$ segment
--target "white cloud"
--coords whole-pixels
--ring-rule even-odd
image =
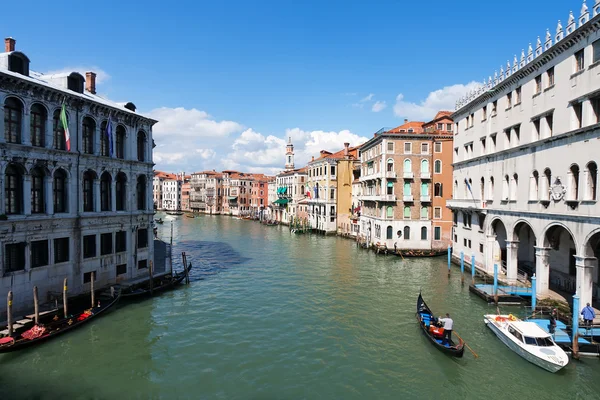
[[[371,93],[359,101],[363,102],[367,102],[372,101],[372,100],[374,96],[374,95],[375,94]]]
[[[43,73],[44,75],[48,75],[68,73],[77,72],[81,74],[81,75],[85,77],[87,72],[92,72],[96,73],[96,85],[100,85],[100,84],[104,83],[110,79],[110,75],[106,72],[98,67],[90,66],[79,66],[75,67],[67,67],[57,70],[48,71]]]
[[[461,84],[457,84],[445,87],[429,93],[426,99],[418,103],[405,101],[402,93],[398,94],[394,108],[394,115],[406,118],[413,120],[429,120],[434,117],[437,111],[444,110],[454,110],[456,101],[460,98],[465,95],[468,91],[473,90],[479,87],[481,83],[475,82],[471,82],[465,85]]]
[[[386,102],[384,101],[377,101],[373,104],[372,109],[372,111],[375,112],[379,112],[386,108],[387,106]]]
[[[245,128],[236,122],[230,121],[216,121],[206,112],[195,109],[186,109],[181,107],[175,108],[162,107],[150,111],[147,115],[159,121],[153,128],[155,138],[169,137],[170,139],[174,137],[183,138],[212,137],[222,137],[241,131]]]
[[[210,160],[215,158],[216,154],[216,152],[212,149],[197,149],[195,150],[199,157],[200,157],[204,160]]]

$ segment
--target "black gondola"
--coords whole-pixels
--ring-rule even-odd
[[[457,345],[452,339],[448,344],[442,345],[442,338],[441,334],[436,334],[440,331],[432,324],[437,320],[422,298],[420,293],[417,300],[417,307],[416,318],[423,332],[436,347],[442,351],[455,357],[462,357],[464,352],[464,342],[459,337],[459,342]]]
[[[154,221],[158,224],[162,224],[165,222],[160,218]]]
[[[35,345],[40,344],[54,337],[74,329],[82,325],[103,314],[117,304],[121,296],[121,292],[118,286],[116,287],[106,288],[98,292],[96,297],[97,305],[93,307],[89,307],[89,297],[85,297],[79,296],[75,303],[87,302],[87,308],[77,304],[69,305],[70,309],[78,310],[70,314],[65,318],[55,314],[54,318],[43,322],[38,325],[24,327],[16,330],[11,337],[1,338],[0,353],[5,353],[18,350]]]
[[[150,286],[148,280],[142,284],[143,285],[127,287],[123,289],[122,297],[130,299],[130,298],[143,297],[152,294],[168,290],[180,284],[185,279],[186,271],[181,271],[172,276],[169,276],[157,278],[153,278],[156,285],[150,291]],[[187,275],[192,268],[192,264],[190,263],[187,269]]]

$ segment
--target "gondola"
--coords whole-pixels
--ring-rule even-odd
[[[160,218],[154,221],[158,224],[162,224],[165,222]]]
[[[183,212],[181,211],[167,211],[166,214],[170,215],[174,215],[178,216],[183,215]]]
[[[122,292],[122,297],[128,299],[139,298],[151,295],[152,294],[162,292],[170,289],[180,284],[184,279],[186,275],[186,271],[181,271],[172,276],[168,277],[155,278],[154,281],[156,285],[150,291],[150,286],[148,281],[139,286],[133,286],[124,288]],[[192,264],[190,263],[187,269],[187,275],[192,268]]]
[[[5,353],[40,344],[52,338],[65,333],[91,321],[93,319],[103,314],[117,304],[121,296],[121,291],[118,286],[104,289],[99,291],[95,298],[97,304],[93,307],[77,306],[68,309],[78,310],[69,314],[66,318],[55,314],[54,318],[37,325],[25,327],[16,330],[11,337],[7,337],[0,339],[0,353]],[[76,303],[86,301],[89,306],[89,297],[84,298],[80,296]]]
[[[404,257],[434,257],[443,255],[447,254],[447,250],[396,250],[396,254],[400,255]]]
[[[457,344],[452,340],[448,343],[450,344],[442,345],[442,337],[441,332],[443,332],[443,328],[437,328],[432,324],[437,320],[422,298],[421,294],[420,292],[417,301],[417,305],[416,318],[423,332],[432,343],[440,350],[454,357],[462,357],[464,352],[464,342],[459,337],[459,343]]]

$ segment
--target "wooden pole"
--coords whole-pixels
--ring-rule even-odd
[[[150,280],[149,282],[151,296],[153,293],[153,263],[151,259],[149,263],[149,269],[148,267]]]
[[[12,291],[8,291],[7,302],[7,315],[8,335],[12,337],[13,331],[12,308],[13,295]]]
[[[184,267],[184,271],[186,278],[186,284],[188,284],[190,283],[189,278],[189,273],[187,265],[187,257],[185,253],[186,252],[182,252],[183,263]]]
[[[173,264],[172,255],[173,237],[173,221],[171,221],[171,231],[170,246],[169,250],[170,266],[170,270],[171,276],[173,273]]]
[[[461,251],[460,256],[462,257],[460,258],[461,264],[461,284],[464,285],[464,251]]]
[[[63,303],[64,313],[64,317],[67,318],[68,312],[67,298],[68,286],[67,287],[68,279],[66,278],[64,278],[63,287]]]
[[[90,286],[91,288],[91,306],[92,308],[95,307],[95,282],[94,284],[95,278],[95,271],[92,271],[91,274]]]
[[[37,286],[34,286],[33,290],[34,302],[34,308],[35,320],[35,324],[38,325],[39,323],[39,305],[38,290]]]
[[[457,332],[453,331],[453,332],[463,343],[472,354],[477,358],[479,357],[471,348],[458,334]]]

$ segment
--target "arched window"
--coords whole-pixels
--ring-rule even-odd
[[[594,161],[587,164],[586,184],[585,199],[588,200],[597,200],[597,165]]]
[[[83,212],[94,212],[94,182],[96,178],[96,174],[92,171],[89,170],[84,173],[83,178]]]
[[[83,152],[87,154],[94,154],[94,137],[96,126],[94,120],[89,117],[85,117],[83,120],[82,131],[82,144]]]
[[[393,239],[393,230],[392,226],[388,226],[386,230],[386,239]]]
[[[428,207],[424,206],[422,206],[420,212],[420,218],[423,220],[425,220],[429,218],[428,211]]]
[[[411,185],[409,182],[405,182],[403,188],[403,196],[410,196],[412,195],[411,190]]]
[[[421,172],[424,173],[429,173],[429,161],[427,159],[423,159],[421,162]]]
[[[404,239],[406,240],[410,240],[410,228],[409,226],[405,226],[404,229]]]
[[[530,183],[529,200],[533,201],[537,201],[538,200],[539,192],[539,174],[537,170],[534,170],[530,178]]]
[[[387,160],[387,172],[393,172],[394,170],[394,162],[391,158]]]
[[[47,116],[46,109],[40,104],[36,103],[31,107],[30,116],[30,128],[31,142],[33,146],[40,147],[44,147],[45,145],[46,124]]]
[[[22,190],[23,186],[23,178],[22,169],[18,166],[14,164],[10,164],[6,169],[5,176],[5,214],[22,214],[23,208],[23,194]]]
[[[38,167],[34,167],[31,172],[31,213],[36,214],[45,213],[44,179],[45,175],[43,170]]]
[[[404,172],[407,173],[412,172],[412,164],[410,159],[406,159],[405,161],[404,159]]]
[[[453,189],[453,193],[454,195],[458,195],[458,181],[456,180],[455,179]]]
[[[10,97],[5,100],[4,109],[4,129],[5,139],[7,143],[13,143],[20,144],[21,142],[22,123],[23,105],[17,98]]]
[[[509,184],[509,176],[507,175],[506,174],[503,181],[502,192],[502,200],[507,201],[509,198],[509,189],[510,191]]]
[[[53,114],[53,145],[54,149],[59,150],[66,150],[66,145],[65,128],[60,120],[60,116],[61,110],[55,110]],[[68,122],[68,114],[67,116],[67,124]]]
[[[510,199],[511,201],[515,201],[517,200],[518,190],[518,175],[514,174],[511,181],[510,182]]]
[[[483,200],[485,199],[485,179],[482,177],[480,180],[480,199]]]
[[[428,238],[428,231],[427,227],[421,227],[421,240],[427,240]]]
[[[429,189],[429,183],[427,182],[421,182],[421,197],[425,197],[430,196]]]
[[[542,179],[542,182],[540,190],[541,191],[540,196],[540,200],[550,201],[550,197],[551,177],[552,179],[551,171],[548,167],[544,171],[544,175]]]
[[[144,175],[140,175],[137,179],[136,191],[137,203],[137,209],[140,210],[145,210],[146,208],[146,178]]]
[[[434,196],[437,197],[442,197],[443,195],[442,184],[440,183],[435,183],[434,186]]]
[[[490,182],[488,195],[488,199],[493,200],[494,198],[494,188],[495,184],[494,177],[490,177]]]
[[[568,178],[568,190],[567,194],[566,199],[575,201],[579,199],[579,168],[577,164],[573,164],[569,169]]]
[[[110,155],[110,144],[107,129],[108,122],[104,120],[101,124],[100,133],[100,155],[102,156],[109,157]]]
[[[137,135],[137,160],[140,161],[146,161],[146,156],[145,158],[146,152],[146,135],[143,131],[139,131]]]
[[[440,160],[435,160],[434,165],[434,173],[439,174],[442,172],[442,161]]]
[[[101,176],[100,185],[101,207],[101,211],[111,211],[111,189],[112,179],[110,174],[106,170]]]
[[[53,181],[53,193],[54,213],[63,213],[68,212],[68,197],[67,176],[66,172],[61,169],[55,170]]]
[[[122,125],[118,125],[116,129],[116,157],[120,159],[124,159],[125,157],[125,148],[126,134],[125,129]]]
[[[387,206],[386,213],[386,217],[389,218],[393,218],[394,214],[393,211],[393,207],[391,206]]]

